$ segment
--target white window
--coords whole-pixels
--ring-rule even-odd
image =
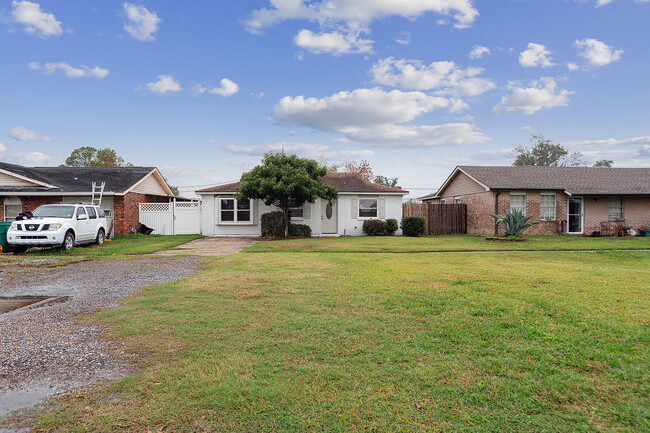
[[[522,212],[522,214],[526,215],[526,192],[510,192],[510,210],[513,211],[518,210]]]
[[[540,198],[540,220],[556,220],[556,197],[555,193],[541,193]]]
[[[458,197],[454,197],[454,204],[461,204],[461,197],[457,196]]]
[[[444,204],[446,203],[446,199],[445,198],[441,198],[443,199],[440,199],[440,204]]]
[[[239,200],[232,198],[220,198],[220,223],[230,224],[241,223],[252,223],[252,204],[250,200]]]
[[[289,210],[291,219],[303,219],[304,217],[304,205],[300,205],[302,206],[294,207],[290,207]]]
[[[623,218],[623,197],[612,197],[609,202],[609,206],[608,219],[610,220],[614,220]]]
[[[22,212],[22,204],[19,198],[10,197],[4,200],[4,217],[5,221],[15,220],[18,215]]]
[[[376,218],[378,215],[378,198],[359,198],[359,218]]]

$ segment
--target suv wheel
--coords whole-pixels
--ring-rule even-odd
[[[103,229],[100,229],[97,235],[96,240],[96,244],[98,245],[102,245],[104,242],[105,238],[105,234]]]
[[[74,236],[73,232],[69,231],[71,232],[67,232],[65,236],[62,244],[61,247],[62,250],[68,251],[73,248],[75,240],[75,236]]]

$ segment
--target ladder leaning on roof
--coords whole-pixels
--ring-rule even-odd
[[[101,206],[102,199],[105,185],[105,182],[102,182],[99,186],[96,182],[92,182],[92,196],[91,200],[92,204],[96,205]]]

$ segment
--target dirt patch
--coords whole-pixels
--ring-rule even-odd
[[[501,242],[525,242],[528,240],[525,238],[517,238],[497,237],[488,237],[484,238],[488,241]]]
[[[244,291],[239,291],[235,293],[236,297],[244,299],[262,297],[263,295],[258,291],[250,290],[246,290]]]
[[[22,297],[0,297],[0,314],[9,312],[10,311],[18,311],[29,308],[35,308],[37,307],[65,301],[68,297],[58,297],[36,296],[24,296]]]
[[[245,238],[241,237],[233,238],[224,238],[204,237],[173,248],[155,253],[155,255],[164,256],[169,256],[184,255],[209,257],[210,256],[220,256],[238,253],[243,249],[253,245],[260,239],[256,238]]]

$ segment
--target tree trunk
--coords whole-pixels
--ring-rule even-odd
[[[283,211],[285,219],[285,225],[284,236],[287,237],[288,237],[289,225],[289,210],[288,206],[287,206],[283,208]]]

